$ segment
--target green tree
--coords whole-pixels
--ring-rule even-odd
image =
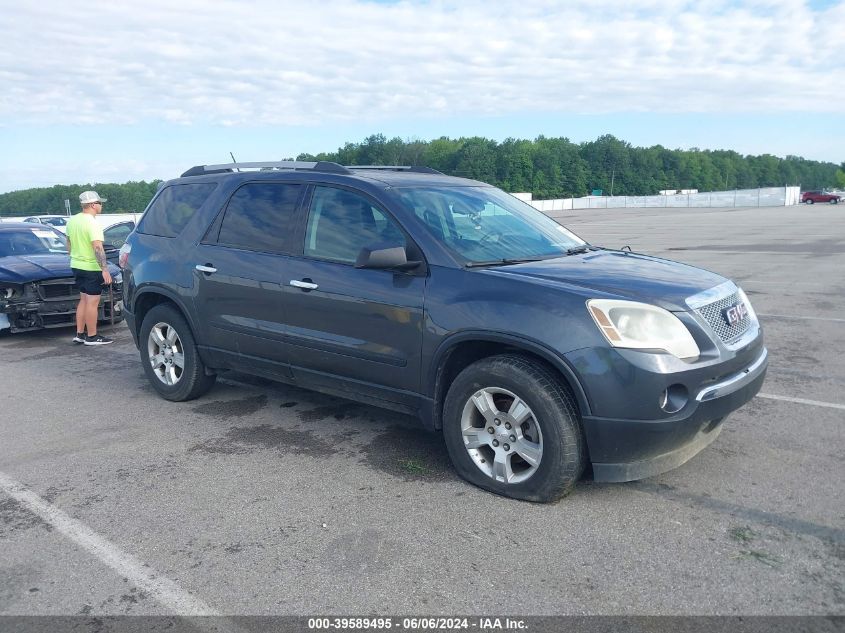
[[[845,189],[845,163],[843,163],[841,167],[836,170],[835,174],[834,181],[838,189]]]
[[[696,189],[703,191],[790,185],[799,185],[805,190],[845,186],[845,165],[807,160],[796,156],[781,158],[770,155],[743,156],[732,150],[671,150],[659,145],[647,148],[636,147],[611,135],[604,135],[593,141],[576,145],[565,138],[507,139],[501,143],[481,137],[439,138],[428,141],[416,139],[387,138],[379,133],[368,136],[360,143],[348,142],[333,152],[299,153],[297,160],[336,162],[345,165],[425,165],[447,174],[480,180],[514,192],[531,192],[536,199],[583,196],[596,187],[614,195],[649,195],[663,189]],[[92,188],[109,199],[105,212],[141,212],[155,194],[159,182],[130,181],[122,184],[110,183],[77,184],[29,189],[0,194],[0,216],[21,216],[39,214],[64,214],[64,199],[70,200],[72,211],[78,210],[78,194]]]

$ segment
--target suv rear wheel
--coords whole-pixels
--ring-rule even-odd
[[[194,399],[206,393],[215,383],[216,376],[206,374],[204,365],[198,354],[191,330],[184,318],[176,309],[168,305],[157,305],[148,312],[142,323],[139,340],[139,349],[145,372],[152,386],[164,398],[173,401],[184,401]]]
[[[579,418],[572,397],[547,367],[526,357],[515,355],[501,355],[480,360],[464,369],[453,382],[445,399],[443,429],[446,445],[456,469],[463,478],[485,489],[508,497],[539,502],[554,501],[570,492],[583,471],[585,463],[585,447]]]

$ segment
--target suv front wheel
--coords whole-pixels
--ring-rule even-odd
[[[501,355],[480,360],[464,369],[455,379],[448,392],[444,405],[443,432],[448,451],[457,471],[462,477],[484,489],[509,497],[539,502],[553,501],[569,493],[583,472],[585,461],[585,447],[579,419],[572,397],[549,369],[540,363],[519,355]]]
[[[192,332],[184,318],[175,308],[162,304],[152,308],[143,319],[139,339],[139,350],[143,366],[148,379],[155,390],[164,398],[173,401],[184,401],[194,399],[206,393],[215,383],[216,376],[207,374],[203,363],[198,354]]]

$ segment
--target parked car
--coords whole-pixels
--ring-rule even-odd
[[[211,388],[219,371],[234,369],[418,416],[429,429],[441,432],[458,474],[484,489],[519,499],[548,502],[567,493],[589,465],[597,481],[629,481],[667,471],[689,460],[718,436],[726,416],[750,400],[762,386],[768,363],[761,327],[746,294],[731,281],[711,272],[655,257],[593,246],[517,198],[482,182],[446,176],[427,168],[344,167],[333,163],[282,162],[195,167],[163,185],[119,253],[125,281],[125,315],[149,382],[163,398],[178,402],[199,397]]]
[[[842,198],[838,193],[833,193],[814,191],[805,191],[802,194],[801,203],[812,204],[819,202],[826,202],[832,204],[838,204]]]
[[[104,240],[104,248],[108,261],[118,264],[119,249],[123,246],[128,236],[135,228],[135,222],[130,220],[112,222],[100,222],[103,226]],[[98,219],[102,216],[97,216]]]
[[[30,216],[23,219],[22,222],[32,223],[36,223],[48,225],[65,234],[67,221],[70,219],[70,216],[56,215],[38,215],[36,216]]]
[[[46,328],[75,326],[75,315],[79,294],[70,265],[65,236],[52,227],[26,223],[1,223],[0,228],[0,331],[7,330],[13,333]],[[115,321],[122,320],[122,275],[119,268],[112,264],[109,268],[113,278],[112,301],[105,294],[99,308],[98,318],[103,321],[111,320],[113,308]]]

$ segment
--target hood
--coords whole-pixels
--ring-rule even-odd
[[[634,253],[599,250],[549,260],[488,269],[489,274],[517,276],[530,280],[577,286],[586,290],[613,295],[619,298],[648,303],[673,311],[685,311],[690,309],[685,302],[686,298],[725,282],[725,278],[712,272],[677,262]]]
[[[48,279],[64,278],[73,276],[68,255],[57,254],[45,254],[40,255],[10,256],[0,258],[0,282],[19,284],[36,282]],[[109,271],[114,276],[119,272],[119,268],[109,262]]]

